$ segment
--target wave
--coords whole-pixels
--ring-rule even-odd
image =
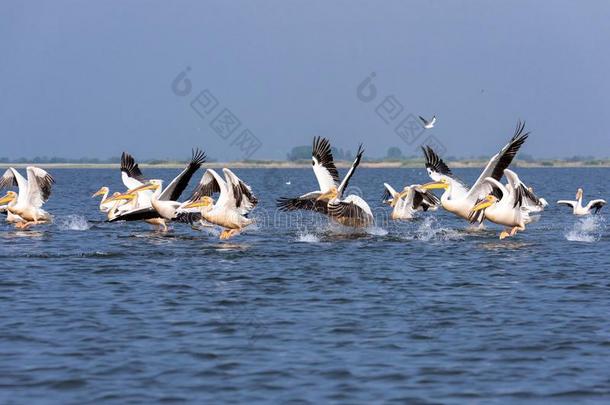
[[[566,240],[579,242],[592,243],[601,239],[602,234],[605,229],[605,222],[604,218],[598,215],[592,215],[580,219],[573,224],[572,228],[567,230],[564,234]]]

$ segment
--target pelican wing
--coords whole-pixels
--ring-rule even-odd
[[[328,212],[330,216],[338,218],[354,220],[362,224],[372,224],[372,214],[370,213],[370,209],[364,200],[354,195],[350,195],[345,200],[339,201],[333,201],[328,203]]]
[[[389,204],[391,203],[394,197],[398,194],[396,190],[391,186],[387,183],[384,183],[384,192],[382,198],[382,202]]]
[[[577,202],[578,201],[564,200],[560,200],[556,203],[560,205],[565,205],[570,207],[573,208],[576,206]]]
[[[160,216],[156,210],[151,206],[147,206],[149,207],[136,208],[122,213],[108,220],[108,222],[123,221],[137,221],[158,218],[160,218]]]
[[[413,201],[412,205],[413,209],[417,209],[421,207],[422,210],[426,211],[430,208],[440,204],[440,200],[431,192],[427,190],[423,190],[417,187],[412,187],[413,193]]]
[[[34,207],[39,208],[47,201],[51,193],[52,184],[54,184],[54,179],[45,171],[36,167],[27,167],[27,184],[28,182],[27,198],[28,202]]]
[[[514,200],[513,207],[517,207],[526,206],[530,204],[539,205],[541,204],[537,196],[529,190],[526,186],[520,179],[516,173],[509,169],[505,169],[504,174],[508,181],[509,186],[514,190],[515,195]]]
[[[145,180],[141,171],[133,156],[126,152],[123,152],[121,158],[121,165],[120,167],[122,180],[125,187],[129,190],[142,186]]]
[[[492,157],[479,177],[470,190],[466,197],[472,201],[473,203],[491,192],[491,187],[490,183],[485,181],[486,178],[490,177],[498,181],[500,180],[505,170],[512,162],[520,148],[528,137],[529,133],[524,133],[525,123],[518,121],[515,132],[509,143],[504,146],[501,151]]]
[[[601,208],[605,205],[606,205],[606,201],[602,199],[596,199],[594,200],[593,200],[588,203],[586,208],[589,210],[595,210],[595,213],[598,213]]]
[[[421,116],[418,116],[418,117],[422,122],[424,126],[429,124],[427,120]]]
[[[448,176],[454,178],[452,171],[440,157],[439,155],[435,153],[433,149],[429,146],[423,147],[422,145],[422,150],[424,154],[425,158],[425,165],[429,175],[434,181],[439,181],[442,175]]]
[[[290,198],[282,197],[277,200],[277,205],[280,210],[281,211],[308,210],[325,214],[328,214],[328,205],[326,201],[321,201],[316,199],[323,193],[317,192],[311,192],[296,198]]]
[[[252,192],[251,187],[244,182],[239,178],[230,170],[226,168],[223,168],[223,172],[227,183],[227,187],[231,188],[232,190],[233,201],[235,202],[235,208],[239,209],[243,216],[254,208],[258,202],[258,200]]]
[[[0,179],[0,189],[9,188],[15,186],[19,186],[19,178],[22,178],[21,182],[25,190],[27,186],[27,182],[25,178],[18,173],[15,169],[11,167],[12,168],[8,168]]]
[[[202,216],[201,212],[192,212],[188,211],[180,212],[181,211],[177,212],[176,216],[173,220],[173,221],[181,223],[191,224],[191,225],[199,222],[202,220]]]
[[[362,158],[364,152],[362,144],[360,144],[356,156],[348,172],[341,183],[338,188],[338,198],[341,198],[343,192],[347,189],[349,182],[360,162]]]
[[[434,125],[436,122],[436,116],[433,116],[430,122],[431,125]]]
[[[339,175],[333,159],[330,143],[326,138],[315,137],[313,142],[312,155],[312,164],[314,172],[319,184],[320,191],[326,192],[336,185],[339,181]]]
[[[204,196],[210,196],[210,197],[216,193],[221,193],[221,186],[220,181],[223,185],[225,181],[221,179],[213,169],[207,169],[200,181],[198,185],[189,199],[191,201],[195,201],[199,199]]]
[[[191,160],[180,174],[174,178],[170,184],[165,188],[159,196],[159,200],[173,201],[177,201],[188,185],[192,177],[205,161],[206,160],[206,156],[204,152],[198,149],[192,149],[192,156]]]

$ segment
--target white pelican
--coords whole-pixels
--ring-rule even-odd
[[[422,122],[423,126],[425,129],[429,129],[433,128],[436,122],[436,116],[433,116],[431,120],[429,121],[428,121],[424,118],[421,116],[419,116],[419,118]]]
[[[577,216],[581,216],[588,215],[592,213],[597,214],[606,203],[606,201],[602,199],[591,200],[586,206],[582,207],[583,192],[583,188],[578,188],[576,195],[576,201],[568,200],[561,200],[557,201],[557,204],[570,206],[573,210],[573,214]]]
[[[530,211],[523,206],[524,202],[527,197],[527,190],[523,185],[516,173],[508,169],[504,169],[504,174],[508,180],[509,188],[506,187],[494,178],[488,177],[483,180],[492,186],[492,191],[472,208],[473,214],[480,211],[484,213],[484,218],[496,223],[508,227],[500,235],[500,239],[515,235],[519,231],[525,231],[525,225],[531,222]]]
[[[135,221],[144,220],[149,223],[158,227],[161,227],[163,231],[167,230],[167,222],[176,218],[177,212],[182,204],[177,201],[187,186],[192,177],[205,161],[205,153],[198,149],[192,150],[192,158],[183,171],[177,176],[172,181],[166,188],[162,189],[163,180],[157,179],[153,179],[139,185],[125,193],[108,199],[112,201],[120,199],[133,200],[136,207],[125,212],[121,212],[108,221],[111,222],[122,220],[129,221]],[[148,200],[144,193],[144,201],[142,201],[143,192],[150,191],[154,191]]]
[[[360,145],[355,159],[351,167],[341,183],[337,186],[339,179],[338,172],[334,163],[329,141],[325,138],[315,137],[313,142],[312,159],[312,166],[319,185],[320,190],[311,192],[296,198],[281,198],[276,202],[281,211],[291,211],[301,209],[310,210],[324,214],[343,225],[357,227],[365,227],[373,224],[373,215],[367,203],[360,197],[356,195],[349,195],[343,199],[343,194],[363,155],[362,145]]]
[[[421,211],[436,210],[441,201],[431,192],[423,189],[418,184],[404,187],[400,193],[388,184],[384,183],[385,190],[383,198],[383,202],[394,208],[391,214],[391,219],[395,220],[408,219],[412,219],[416,211]]]
[[[490,182],[483,181],[489,176],[499,182],[505,170],[511,163],[519,149],[528,137],[528,133],[524,133],[525,123],[518,122],[513,138],[500,151],[490,159],[485,168],[473,186],[469,189],[458,179],[454,176],[449,168],[445,163],[429,146],[423,149],[426,160],[426,167],[429,175],[434,181],[421,186],[424,190],[441,188],[445,190],[441,197],[441,204],[446,210],[467,220],[471,220],[472,207],[482,198],[488,195],[491,190]]]
[[[26,228],[34,224],[44,223],[51,220],[51,215],[41,208],[44,203],[48,200],[54,180],[46,171],[36,167],[26,167],[27,180],[22,176],[13,168],[8,168],[0,180],[0,188],[4,188],[17,185],[19,190],[18,194],[11,191],[4,197],[0,200],[0,204],[8,203],[7,208],[8,213],[13,214],[6,219],[15,223],[16,228]]]
[[[136,208],[138,203],[141,205],[149,204],[153,192],[144,190],[138,193],[137,199],[135,195],[123,198],[117,198],[121,193],[117,192],[113,193],[111,198],[107,198],[110,192],[108,187],[104,186],[92,195],[92,199],[97,196],[102,196],[99,206],[100,211],[107,214],[109,220],[119,213],[127,211]],[[141,171],[133,156],[126,152],[122,152],[120,169],[122,182],[128,190],[137,188],[143,185],[145,181]]]
[[[186,214],[187,221],[191,223],[195,220],[202,219],[209,223],[218,225],[226,229],[221,234],[219,239],[228,239],[242,231],[247,226],[253,223],[253,219],[247,218],[248,213],[255,207],[258,202],[257,198],[253,195],[251,188],[227,168],[223,168],[224,181],[216,171],[209,169],[205,172],[198,186],[190,199],[182,208],[187,209],[199,208],[200,212],[199,218]],[[216,204],[211,197],[216,192],[220,193]]]

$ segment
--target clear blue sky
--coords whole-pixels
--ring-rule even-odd
[[[397,121],[387,124],[374,112],[377,105],[390,94],[404,106],[398,120],[408,113],[439,116],[437,126],[430,132],[442,142],[449,155],[489,155],[509,137],[518,118],[525,119],[534,133],[522,151],[541,157],[581,155],[610,156],[610,2],[606,1],[333,1],[100,1],[4,2],[0,16],[0,131],[3,140],[0,156],[110,157],[127,150],[141,157],[184,158],[196,144],[218,159],[240,159],[244,153],[235,142],[242,130],[249,129],[263,144],[251,158],[283,158],[292,146],[309,143],[314,135],[329,136],[335,146],[353,150],[361,141],[371,155],[384,155],[389,146],[399,146],[407,154],[414,153],[419,140],[408,146],[393,131]],[[240,126],[224,140],[209,124],[226,107],[240,120]],[[219,104],[204,119],[195,113],[189,103],[206,88]],[[367,104],[357,97],[357,86],[373,71],[377,98]],[[172,90],[172,80],[188,66],[191,93],[178,97]]]

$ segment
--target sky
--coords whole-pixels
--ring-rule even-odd
[[[431,143],[448,156],[491,156],[509,139],[519,118],[532,133],[522,152],[544,158],[580,155],[610,157],[610,1],[533,1],[329,1],[115,1],[4,2],[0,16],[0,155],[11,158],[43,156],[108,158],[126,150],[141,158],[187,158],[196,145],[218,160],[283,159],[293,146],[310,144],[314,135],[327,136],[334,146],[354,151],[361,142],[370,156],[383,156],[390,146],[398,146],[406,155],[417,154],[421,143]],[[417,115],[438,117],[436,127],[425,131],[412,125]]]

